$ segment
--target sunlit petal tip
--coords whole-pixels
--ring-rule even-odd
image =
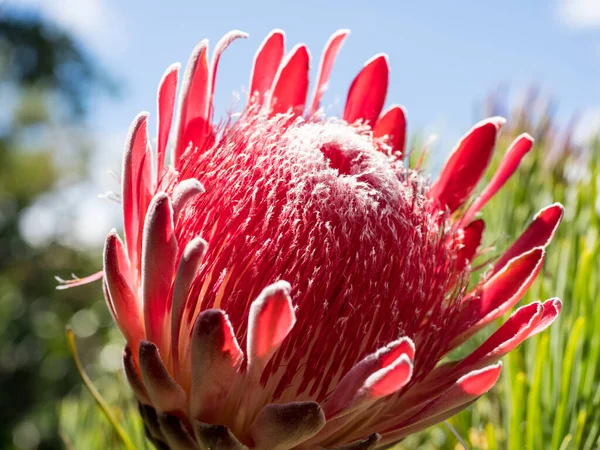
[[[373,65],[377,65],[386,66],[389,70],[389,56],[385,53],[377,53],[370,58],[364,63],[363,67],[367,67]]]
[[[525,230],[502,256],[494,266],[494,272],[498,272],[511,260],[516,256],[526,252],[531,249],[537,247],[545,248],[550,244],[562,220],[564,213],[564,206],[557,202],[542,209],[535,215],[533,220]]]
[[[382,110],[387,93],[389,76],[389,69],[388,58],[386,54],[381,53],[374,56],[366,62],[362,69],[352,82],[349,90],[343,115],[343,119],[347,122],[351,124],[361,120],[367,124],[374,125]]]
[[[496,383],[499,379],[502,368],[502,361],[481,369],[475,370],[465,375],[457,380],[456,384],[467,396],[478,397],[489,391]]]
[[[139,351],[140,369],[143,381],[153,405],[159,411],[166,412],[179,411],[177,410],[185,411],[186,401],[186,395],[182,388],[175,382],[164,365],[159,353],[157,346],[153,343],[148,341],[141,341]]]
[[[261,106],[266,102],[269,93],[273,86],[273,83],[278,72],[285,52],[285,34],[282,30],[276,29],[269,33],[258,49],[254,58],[250,77],[249,90],[249,99]]]
[[[543,317],[544,309],[541,302],[538,301],[521,307],[511,314],[508,320],[497,330],[480,346],[456,366],[455,370],[465,371],[494,363],[500,358],[515,348],[528,338],[542,330],[537,330]]]
[[[210,79],[208,64],[208,40],[204,40],[195,46],[189,59],[184,73],[180,96],[179,109],[179,118],[175,146],[173,153],[173,166],[179,170],[182,163],[182,156],[190,143],[195,146],[200,146],[204,142],[208,128],[208,106],[210,102]]]
[[[438,201],[438,206],[441,210],[448,209],[453,212],[461,206],[470,196],[482,177],[491,159],[496,142],[497,134],[505,119],[498,117],[492,117],[479,122],[474,126],[461,138],[445,164],[438,178],[431,188],[431,197]]]
[[[477,128],[483,126],[488,123],[492,123],[496,128],[498,130],[499,130],[505,125],[507,121],[504,117],[498,116],[495,116],[488,118],[481,121],[476,124],[473,128]]]
[[[268,404],[263,408],[254,421],[250,428],[250,433],[257,448],[275,450],[289,450],[314,436],[324,427],[326,420],[322,409],[317,402],[295,402],[286,404]]]
[[[408,355],[403,354],[391,364],[381,369],[368,377],[358,394],[358,398],[364,395],[372,399],[377,399],[391,394],[398,391],[408,383],[412,376],[413,366]]]
[[[342,29],[334,33],[329,39],[325,45],[321,58],[317,78],[308,111],[308,116],[314,115],[320,107],[320,102],[323,94],[326,90],[335,59],[341,48],[345,39],[350,34],[349,30]]]
[[[309,80],[310,53],[305,44],[297,44],[282,62],[274,81],[270,107],[271,115],[282,114],[286,113],[290,111],[295,115],[302,115],[304,110],[308,92]]]
[[[291,330],[296,322],[296,317],[289,293],[291,289],[290,284],[284,281],[278,281],[264,289],[256,300],[250,306],[248,331],[247,352],[249,370],[256,370],[260,372]]]
[[[406,137],[406,113],[404,107],[397,105],[393,105],[384,113],[379,117],[373,129],[373,135],[375,138],[387,136],[387,142],[393,152],[400,152],[400,157],[404,153]]]
[[[179,79],[180,63],[173,63],[164,73],[159,84],[157,99],[158,118],[157,125],[157,134],[158,138],[157,147],[157,158],[156,185],[159,185],[163,172],[165,161],[166,149],[173,119],[176,95]]]
[[[415,345],[412,339],[406,336],[399,339],[388,344],[387,346],[380,350],[382,355],[389,351],[388,355],[392,358],[386,358],[383,363],[385,365],[389,364],[390,360],[395,360],[404,353],[412,363],[415,355]]]
[[[194,178],[190,178],[181,182],[173,192],[172,201],[174,213],[174,217],[178,217],[181,212],[187,203],[195,197],[205,192],[205,189],[201,182]]]
[[[560,299],[556,298],[551,299],[547,300],[542,304],[543,309],[543,313],[541,318],[534,331],[532,334],[536,334],[541,332],[548,328],[559,316],[562,309],[562,303]]]
[[[415,346],[411,339],[406,336],[391,343],[366,357],[353,367],[341,380],[333,392],[323,405],[326,416],[330,419],[348,413],[368,401],[379,392],[377,387],[370,389],[381,380],[380,388],[384,389],[385,380],[397,383],[398,389],[403,386],[403,377],[407,377],[404,382],[408,381],[412,375],[412,362],[415,352]],[[388,373],[387,368],[390,368]]]

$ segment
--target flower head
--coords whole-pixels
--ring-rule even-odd
[[[500,375],[500,358],[530,336],[548,327],[558,315],[561,301],[553,299],[520,307],[486,342],[463,360],[440,364],[446,354],[514,306],[540,271],[545,251],[563,214],[558,203],[543,209],[511,247],[472,285],[471,261],[478,254],[485,223],[474,216],[505,183],[534,142],[528,135],[521,135],[508,150],[495,175],[478,196],[473,194],[490,160],[503,119],[495,117],[480,122],[463,136],[435,183],[404,163],[406,127],[404,108],[395,106],[382,113],[389,77],[387,56],[379,55],[367,62],[351,85],[341,120],[322,118],[319,106],[334,60],[348,32],[339,30],[326,44],[314,90],[309,98],[309,52],[302,44],[285,54],[283,32],[273,31],[259,48],[252,71],[247,105],[239,117],[218,126],[213,120],[212,96],[222,50],[244,33],[231,32],[218,43],[209,63],[207,42],[197,45],[184,74],[169,166],[165,162],[178,82],[178,65],[167,69],[158,90],[158,132],[156,152],[152,153],[147,132],[147,113],[135,118],[126,147],[122,175],[125,243],[112,231],[107,238],[104,256],[104,288],[109,307],[126,340],[124,369],[140,404],[148,435],[160,448],[181,449],[363,449],[385,447],[414,432],[441,421],[469,405],[492,387]]]

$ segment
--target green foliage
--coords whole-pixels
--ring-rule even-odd
[[[520,305],[557,296],[564,302],[561,316],[550,329],[531,339],[505,357],[502,378],[494,390],[483,397],[469,409],[449,420],[470,447],[475,449],[546,450],[579,449],[592,450],[600,447],[600,311],[598,305],[600,282],[598,195],[598,175],[600,171],[600,141],[594,141],[584,148],[574,149],[568,139],[559,140],[552,127],[550,115],[546,109],[538,119],[532,119],[526,107],[519,107],[513,114],[498,146],[498,158],[491,166],[496,165],[512,139],[522,132],[530,130],[537,140],[534,149],[525,157],[519,170],[501,191],[484,209],[482,215],[486,222],[486,245],[498,248],[483,257],[482,261],[501,254],[541,208],[556,201],[565,205],[565,216],[557,234],[549,248],[542,273],[521,301]],[[447,431],[447,439],[436,448],[458,449],[456,439]],[[423,440],[430,442],[434,437],[430,430],[407,442],[406,448],[414,448],[411,443]],[[479,343],[490,333],[488,329],[478,338]]]
[[[98,270],[97,250],[90,256],[63,243],[57,226],[43,241],[32,243],[23,232],[23,224],[26,217],[41,229],[50,227],[47,218],[36,209],[43,201],[60,195],[60,190],[88,177],[85,170],[89,143],[74,135],[68,139],[73,150],[67,164],[58,157],[60,150],[51,137],[53,132],[80,124],[92,90],[106,86],[90,57],[66,34],[34,17],[17,16],[17,12],[3,6],[0,18],[0,85],[2,112],[0,119],[0,401],[0,449],[55,449],[64,447],[58,435],[57,402],[78,384],[78,376],[68,352],[64,336],[64,324],[74,318],[76,322],[87,321],[93,330],[82,343],[86,348],[96,349],[107,341],[110,319],[96,287],[86,287],[78,291],[56,292],[54,275],[74,272],[85,274]],[[60,219],[67,224],[72,219],[68,202],[64,201],[66,213]],[[90,351],[86,362],[98,356],[95,351]]]

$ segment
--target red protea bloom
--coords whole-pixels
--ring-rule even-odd
[[[533,143],[528,135],[520,136],[509,149],[494,177],[477,198],[472,195],[490,160],[503,119],[495,117],[478,123],[462,138],[434,184],[403,162],[406,130],[404,109],[395,105],[382,114],[389,76],[387,56],[377,55],[366,64],[351,85],[341,120],[324,120],[318,104],[347,31],[336,32],[325,47],[316,85],[307,105],[309,52],[302,44],[285,56],[283,32],[273,31],[257,52],[251,76],[248,103],[240,117],[217,127],[213,121],[212,98],[220,54],[241,32],[231,32],[218,43],[210,63],[206,41],[195,48],[184,75],[170,168],[164,165],[178,82],[178,65],[168,69],[158,90],[158,134],[156,155],[152,154],[147,133],[147,114],[138,115],[132,126],[125,153],[122,178],[125,245],[113,231],[107,238],[104,257],[104,287],[109,308],[128,342],[124,355],[125,372],[140,404],[149,437],[162,449],[365,449],[385,447],[462,410],[493,386],[500,374],[500,358],[530,336],[548,327],[558,315],[562,303],[555,298],[521,307],[482,345],[463,360],[438,364],[446,354],[514,306],[540,271],[545,251],[562,217],[562,207],[556,204],[541,210],[524,233],[470,289],[471,263],[481,242],[485,222],[473,217],[506,181]]]

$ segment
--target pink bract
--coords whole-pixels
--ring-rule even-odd
[[[139,114],[131,127],[123,162],[122,195],[125,240],[112,231],[105,242],[103,283],[108,306],[127,341],[124,357],[125,371],[138,400],[149,438],[161,449],[366,449],[386,447],[467,407],[494,385],[500,374],[502,356],[555,321],[562,305],[557,298],[521,307],[480,347],[463,360],[439,364],[443,356],[515,306],[542,268],[545,251],[561,220],[563,209],[558,203],[541,210],[523,234],[471,289],[471,261],[477,256],[485,226],[476,214],[513,173],[534,142],[529,135],[520,135],[479,197],[474,193],[489,163],[504,119],[495,117],[479,122],[460,139],[437,180],[430,184],[420,172],[406,165],[406,118],[400,105],[383,112],[389,76],[387,56],[378,55],[368,61],[351,84],[342,119],[323,119],[319,106],[336,56],[349,32],[337,31],[325,46],[315,87],[309,95],[309,50],[302,44],[285,54],[283,33],[275,29],[258,49],[250,79],[250,97],[240,116],[219,125],[213,119],[212,100],[220,55],[233,40],[247,36],[234,30],[219,41],[210,60],[207,41],[195,47],[184,74],[169,164],[165,164],[178,84],[178,64],[168,68],[158,89],[157,149],[153,154],[148,136],[148,114]]]

